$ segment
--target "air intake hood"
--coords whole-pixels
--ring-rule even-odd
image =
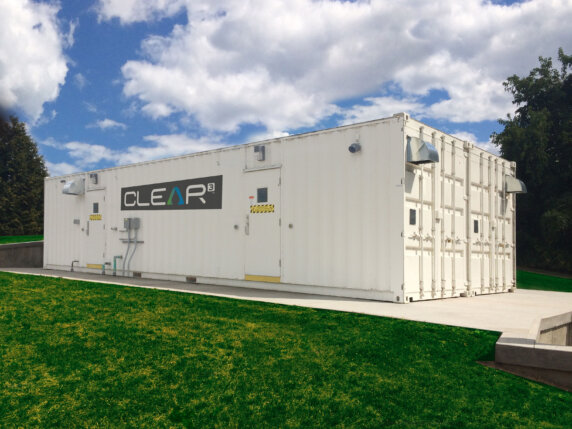
[[[527,193],[527,189],[525,184],[520,180],[514,177],[506,175],[505,178],[505,192],[508,193]]]
[[[431,143],[423,141],[418,138],[407,136],[407,156],[406,161],[414,164],[435,163],[439,162],[439,155],[437,150]]]
[[[83,178],[78,178],[70,181],[66,181],[66,182],[62,190],[63,195],[64,194],[75,195],[80,195],[84,194],[85,190],[85,179]]]

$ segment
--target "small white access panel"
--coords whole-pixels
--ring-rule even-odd
[[[246,172],[245,177],[246,202],[245,247],[245,280],[269,282],[280,282],[281,265],[280,212],[280,168]]]

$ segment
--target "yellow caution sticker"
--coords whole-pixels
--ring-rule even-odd
[[[281,279],[278,275],[278,277],[274,276],[251,275],[246,274],[245,276],[245,280],[250,281],[265,282],[276,283],[280,283]]]
[[[86,264],[86,268],[95,269],[102,269],[102,268],[104,264]]]
[[[274,213],[275,209],[275,208],[274,204],[260,204],[256,205],[251,205],[250,208],[250,213]]]
[[[93,214],[89,216],[89,220],[92,221],[98,221],[102,220],[102,214]]]

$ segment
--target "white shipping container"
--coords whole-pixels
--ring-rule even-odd
[[[44,268],[228,285],[399,302],[503,292],[515,289],[515,193],[526,189],[515,177],[515,164],[419,122],[402,113],[390,118],[156,161],[45,179]]]

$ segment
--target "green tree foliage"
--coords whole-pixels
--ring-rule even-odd
[[[502,156],[517,163],[517,175],[525,182],[529,193],[519,197],[517,207],[517,256],[519,265],[563,271],[572,272],[572,73],[572,56],[565,55],[561,48],[558,55],[561,66],[559,70],[553,67],[551,58],[539,58],[540,65],[532,70],[527,77],[510,76],[504,84],[506,90],[514,96],[513,103],[518,107],[514,116],[498,121],[506,128],[500,133],[492,135],[493,142],[500,147]]]
[[[8,120],[0,119],[0,236],[7,235],[26,235],[41,234],[43,230],[43,196],[44,178],[48,175],[43,158],[39,155],[37,147],[33,140],[28,136],[24,124],[13,117]]]

